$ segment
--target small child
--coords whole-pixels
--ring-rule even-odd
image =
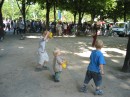
[[[101,95],[103,94],[103,90],[100,89],[100,85],[102,84],[102,75],[104,75],[104,72],[103,67],[106,63],[102,52],[101,53],[101,49],[103,46],[103,41],[101,40],[96,40],[95,44],[96,50],[93,50],[90,57],[90,61],[89,65],[87,69],[86,75],[84,81],[84,83],[80,90],[80,92],[82,92],[86,93],[87,91],[87,85],[91,79],[93,79],[95,84],[96,88],[95,94],[97,95]]]
[[[53,77],[55,82],[59,82],[60,80],[60,75],[62,71],[63,57],[62,58],[60,49],[56,48],[53,53],[54,57],[53,62],[53,67],[54,73]]]
[[[44,31],[44,33],[43,33],[41,38],[40,38],[38,52],[38,64],[36,68],[35,67],[35,71],[36,71],[48,70],[48,66],[47,68],[46,64],[49,60],[49,57],[46,50],[46,41],[48,41],[48,39],[52,38],[52,36],[50,32],[48,31]]]

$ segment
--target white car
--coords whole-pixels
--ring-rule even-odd
[[[116,22],[114,26],[113,24],[112,31],[114,33],[115,33],[120,36],[125,36],[129,34],[130,30],[130,23],[128,22]]]

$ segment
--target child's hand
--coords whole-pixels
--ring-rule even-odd
[[[62,66],[65,70],[67,66],[67,61],[65,60],[63,60],[62,65]]]
[[[104,71],[101,71],[101,75],[104,75]]]

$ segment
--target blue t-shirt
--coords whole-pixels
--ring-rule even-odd
[[[100,73],[100,69],[99,65],[101,64],[105,65],[106,64],[103,54],[100,50],[93,50],[90,56],[90,62],[88,68],[89,71],[93,71],[98,73],[99,71]]]

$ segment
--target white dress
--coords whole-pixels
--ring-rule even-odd
[[[38,63],[42,65],[44,65],[45,60],[47,63],[49,61],[49,57],[45,49],[46,44],[46,40],[43,39],[45,38],[41,38],[40,42],[39,42],[38,55],[39,56],[38,59]]]

